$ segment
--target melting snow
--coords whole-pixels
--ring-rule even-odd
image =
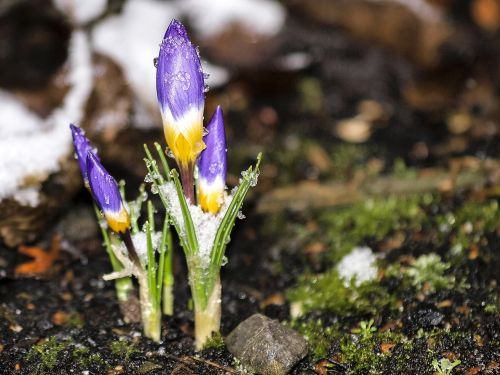
[[[89,22],[101,15],[105,11],[107,7],[108,1],[106,0],[53,0],[53,4],[61,11],[64,13],[77,24],[84,24]]]
[[[145,231],[141,231],[136,233],[131,236],[134,246],[141,262],[144,266],[148,264],[147,245],[147,235]],[[151,232],[153,248],[155,252],[159,251],[159,248],[161,244],[161,240],[162,232]],[[124,254],[129,254],[124,243],[121,243],[117,250]]]
[[[7,92],[0,90],[0,201],[8,197],[12,197],[22,204],[34,206],[38,203],[38,192],[39,184],[49,175],[57,171],[61,160],[71,152],[71,135],[68,126],[71,121],[77,123],[83,118],[84,112],[83,108],[91,91],[93,83],[92,68],[87,38],[83,32],[76,31],[72,36],[70,46],[68,83],[71,87],[60,107],[55,109],[48,118],[43,119],[29,110],[19,101]]]
[[[374,280],[377,276],[376,256],[369,247],[355,247],[350,253],[343,257],[337,266],[337,270],[340,276],[344,281],[346,287],[350,286],[350,282],[354,277],[356,286],[368,281]]]
[[[286,13],[282,5],[275,1],[265,0],[214,0],[210,1],[202,0],[182,0],[178,2],[180,8],[187,13],[190,22],[197,30],[201,37],[210,37],[220,32],[232,23],[240,23],[244,25],[251,31],[261,35],[272,36],[276,35],[284,25]]]
[[[215,237],[220,224],[232,200],[233,195],[226,195],[221,209],[217,215],[205,212],[198,206],[188,204],[189,209],[194,225],[199,246],[198,253],[202,261],[204,266],[208,266]],[[173,182],[167,182],[160,188],[170,204],[169,213],[178,224],[182,231],[185,227],[180,204],[175,186]],[[180,236],[186,236],[183,231]]]
[[[406,7],[410,10],[420,18],[432,22],[436,22],[443,18],[443,12],[437,7],[424,0],[392,0],[392,2],[400,4]],[[375,2],[379,2],[382,0],[370,0]]]

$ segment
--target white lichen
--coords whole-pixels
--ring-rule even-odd
[[[343,257],[337,266],[337,271],[340,277],[344,280],[344,286],[349,287],[351,282],[354,278],[354,283],[358,286],[365,282],[376,279],[378,271],[376,263],[377,258],[376,256],[369,247],[355,247],[351,252]]]

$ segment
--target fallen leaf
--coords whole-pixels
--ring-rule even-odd
[[[471,6],[472,15],[475,22],[481,27],[491,32],[498,30],[500,23],[500,2],[497,0],[475,0]]]
[[[444,300],[440,302],[436,305],[439,309],[448,307],[452,306],[453,302],[451,300],[447,299],[448,300]]]
[[[260,308],[263,309],[268,306],[271,305],[283,305],[285,302],[285,298],[283,294],[279,293],[275,293],[264,299],[260,304]]]
[[[65,312],[61,311],[56,311],[52,316],[51,321],[56,325],[60,325],[60,326],[65,324],[68,318],[67,314]]]
[[[476,366],[476,367],[471,368],[465,371],[464,374],[465,375],[474,375],[479,373],[480,372],[480,368]]]
[[[476,245],[472,245],[469,252],[468,258],[469,260],[473,260],[477,258],[478,258],[479,254],[479,247]]]
[[[325,252],[326,248],[326,246],[324,243],[317,241],[310,243],[305,246],[304,251],[307,254],[319,254]]]
[[[52,238],[52,243],[50,249],[46,251],[40,247],[32,246],[33,247],[24,246],[20,246],[18,251],[22,254],[35,258],[32,261],[23,263],[17,266],[15,270],[16,275],[27,276],[27,277],[44,275],[50,271],[55,260],[59,257],[60,249],[60,237],[56,235]]]
[[[331,363],[326,359],[322,359],[317,362],[316,362],[314,366],[314,370],[315,374],[320,375],[327,375],[331,367]]]
[[[390,352],[395,345],[394,343],[382,343],[381,342],[380,347],[381,352],[385,354]]]

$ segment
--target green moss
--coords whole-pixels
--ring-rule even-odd
[[[332,151],[331,156],[333,168],[332,175],[333,178],[339,180],[347,180],[352,177],[356,170],[364,169],[367,161],[373,154],[374,156],[376,150],[374,150],[365,145],[360,145],[344,143],[336,144]],[[367,167],[365,171],[368,175],[373,175],[377,170],[374,171]]]
[[[444,289],[448,289],[452,288],[455,282],[455,277],[451,275],[445,275],[445,273],[451,266],[450,264],[442,261],[439,255],[432,253],[424,255],[417,258],[414,264],[407,269],[407,274],[410,278],[413,285],[419,288],[423,286],[425,282],[429,285],[430,291],[434,291]]]
[[[110,349],[113,354],[123,359],[124,359],[128,360],[132,354],[136,353],[137,351],[134,344],[122,339],[119,340],[115,341],[113,341],[110,345]]]
[[[453,371],[453,370],[456,366],[460,365],[461,361],[457,360],[452,363],[446,358],[441,358],[439,362],[438,362],[437,358],[432,361],[432,365],[434,369],[437,373],[437,375],[451,375]]]
[[[352,333],[358,334],[360,336],[362,340],[369,340],[377,330],[373,325],[375,320],[371,319],[368,321],[362,321],[359,323],[359,327],[352,330]]]
[[[316,320],[306,321],[293,320],[290,324],[291,327],[299,332],[308,342],[309,352],[312,356],[313,360],[317,360],[326,357],[329,348],[333,340],[336,336],[335,332],[337,332],[334,326],[325,327],[320,319]]]
[[[66,324],[67,325],[70,327],[78,328],[82,328],[84,325],[84,321],[79,313],[72,313],[71,315],[70,313],[67,319]]]
[[[403,158],[396,158],[393,165],[393,175],[396,177],[408,179],[414,179],[416,178],[418,174],[417,169],[413,168],[407,166]]]
[[[89,348],[82,346],[76,346],[73,351],[72,356],[75,362],[81,367],[86,368],[92,366],[103,366],[106,364],[100,353],[92,353]]]
[[[340,353],[342,361],[347,367],[346,374],[378,374],[383,373],[383,369],[387,361],[391,360],[402,363],[401,371],[404,369],[404,364],[407,362],[406,353],[410,353],[413,348],[412,342],[407,337],[400,333],[391,331],[377,332],[375,328],[368,322],[360,322],[360,327],[364,325],[365,329],[360,329],[358,334],[356,329],[352,331],[355,335],[345,335],[341,341],[340,349]],[[404,349],[404,353],[400,358],[396,358],[391,350],[381,351],[381,346],[383,343],[402,345]]]
[[[430,253],[421,256],[416,259],[414,263],[406,267],[397,262],[390,265],[386,270],[386,276],[398,278],[404,286],[412,286],[420,290],[425,285],[427,292],[434,292],[439,290],[448,289],[455,287],[461,289],[466,285],[457,284],[455,277],[447,271],[451,269],[451,264],[443,261],[440,256],[434,253]]]
[[[378,348],[377,349],[375,340],[369,341],[363,341],[355,342],[348,338],[341,341],[341,354],[342,362],[348,365],[348,370],[345,374],[380,374],[382,358],[377,352]]]
[[[381,309],[387,306],[394,306],[395,300],[378,281],[368,282],[356,285],[353,281],[350,286],[346,286],[335,269],[331,269],[325,273],[318,275],[304,275],[299,278],[298,285],[294,288],[290,289],[287,294],[288,299],[303,313],[316,310],[323,310],[332,312],[339,315],[364,314],[375,314]]]
[[[220,349],[225,348],[225,345],[223,337],[220,332],[213,332],[211,337],[207,340],[203,348],[204,349],[209,349],[213,348],[216,349]]]
[[[297,91],[299,92],[301,109],[303,112],[317,113],[321,111],[324,105],[324,96],[321,85],[320,81],[315,78],[311,77],[303,77],[298,83]]]
[[[40,362],[37,366],[36,373],[43,374],[53,369],[57,363],[57,359],[59,354],[62,350],[66,349],[70,343],[67,341],[59,342],[55,336],[52,336],[47,339],[31,347],[31,348],[27,355],[27,361],[34,361],[39,360]]]
[[[320,216],[320,221],[325,230],[327,239],[330,243],[333,259],[338,260],[357,246],[361,245],[368,239],[382,240],[393,231],[400,229],[420,229],[427,216],[422,206],[431,204],[435,198],[430,195],[408,197],[404,198],[391,197],[384,199],[369,200],[346,207],[328,211]]]
[[[451,243],[455,254],[460,254],[463,250],[468,248],[472,245],[477,245],[484,241],[486,234],[493,232],[500,226],[500,212],[499,205],[497,200],[488,200],[483,202],[467,202],[452,212],[447,212],[439,216],[436,220],[438,225],[443,236],[451,235]]]

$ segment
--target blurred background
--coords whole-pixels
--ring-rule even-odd
[[[149,0],[0,0],[0,238],[9,247],[35,240],[54,217],[62,216],[83,188],[72,150],[68,124],[72,122],[84,128],[117,180],[125,177],[132,188],[139,185],[145,173],[142,143],[164,142],[156,100],[154,59],[163,35],[172,17],[184,22],[193,41],[199,45],[209,88],[206,94],[206,119],[219,103],[224,108],[230,161],[228,185],[236,185],[240,170],[250,164],[260,150],[265,151],[262,175],[256,192],[255,209],[261,213],[329,206],[356,199],[353,193],[374,176],[409,176],[418,182],[421,175],[447,174],[433,189],[452,189],[463,169],[477,170],[498,156],[499,83],[500,75],[500,0],[185,0],[171,1]],[[402,188],[397,184],[386,184],[373,194],[383,194],[396,188],[412,190],[418,183]],[[488,179],[496,179],[499,173],[490,173]]]

